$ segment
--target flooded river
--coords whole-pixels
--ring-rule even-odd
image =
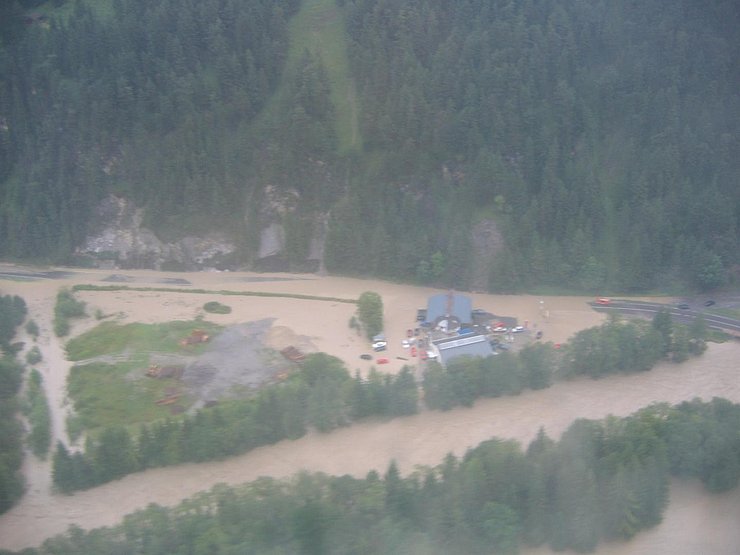
[[[698,397],[708,400],[717,395],[740,403],[740,342],[712,345],[703,357],[679,365],[663,364],[646,373],[556,384],[548,389],[505,398],[479,401],[474,407],[444,412],[428,412],[384,422],[367,422],[327,434],[311,434],[299,440],[281,442],[225,461],[177,466],[135,474],[94,489],[69,496],[51,494],[50,464],[28,457],[23,468],[29,485],[27,493],[14,508],[0,517],[0,548],[18,549],[39,544],[73,524],[86,529],[116,524],[127,514],[151,503],[170,505],[218,483],[237,484],[262,476],[287,477],[300,470],[361,476],[373,469],[383,472],[394,458],[404,473],[419,465],[437,465],[449,451],[459,455],[490,437],[513,438],[526,445],[542,426],[555,438],[576,418],[601,418],[609,414],[625,416],[655,401],[674,403]],[[740,489],[717,497],[706,494],[698,484],[673,482],[670,505],[663,523],[628,543],[601,546],[598,553],[608,555],[671,553],[677,555],[740,553]],[[384,299],[387,335],[398,339],[388,346],[391,355],[401,354],[400,341],[426,297],[437,291],[375,281],[313,276],[252,281],[238,274],[177,274],[195,286],[218,290],[230,288],[355,298],[363,291],[378,291]],[[273,316],[277,323],[310,338],[320,349],[340,357],[353,369],[368,346],[347,327],[352,305],[323,303],[319,308],[305,300],[229,298],[228,304],[235,309],[231,315],[214,316],[221,325]],[[48,281],[0,282],[0,294],[20,294],[42,331],[38,344],[45,359],[40,365],[52,409],[55,439],[66,441],[64,419],[68,409],[64,388],[69,365],[65,359],[63,345],[51,333],[54,299],[59,287],[81,282],[94,283],[107,277],[103,271],[89,271]],[[582,298],[551,298],[480,295],[473,295],[475,306],[537,324],[552,341],[563,341],[579,329],[598,324],[604,317],[591,311]],[[194,318],[212,296],[127,292],[106,295],[91,293],[84,297],[92,309],[118,314],[123,322]],[[161,283],[162,273],[127,272],[139,285]],[[92,318],[82,322],[76,331],[96,325]],[[323,314],[321,330],[315,328],[317,309]],[[547,550],[522,551],[528,555],[549,554]]]
[[[719,395],[740,403],[740,384],[737,361],[740,349],[736,342],[712,346],[703,357],[680,365],[663,364],[649,372],[631,376],[614,376],[599,381],[585,380],[558,384],[546,390],[525,393],[520,396],[481,401],[473,407],[444,412],[427,412],[386,422],[367,422],[328,434],[312,434],[296,441],[284,441],[226,461],[151,470],[71,496],[50,495],[47,488],[34,489],[13,509],[0,518],[0,547],[16,549],[38,544],[46,537],[64,531],[71,523],[87,528],[115,524],[126,514],[151,503],[170,505],[220,482],[234,484],[250,480],[263,475],[288,476],[302,469],[329,473],[363,476],[371,469],[383,471],[391,459],[395,459],[404,473],[417,465],[438,464],[449,451],[461,455],[469,448],[493,436],[513,438],[527,444],[542,426],[555,438],[577,417],[600,418],[609,414],[626,415],[652,402],[663,401],[674,403],[697,397],[708,399]],[[740,496],[737,491],[721,496],[709,496],[695,484],[674,484],[671,503],[664,523],[627,544],[604,546],[600,553],[619,555],[634,553],[736,553],[740,540],[737,524],[740,520]]]

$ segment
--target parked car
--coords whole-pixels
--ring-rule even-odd
[[[372,344],[372,346],[373,350],[377,352],[386,350],[387,346],[387,342],[383,341],[379,341]]]
[[[507,329],[505,326],[497,325],[497,326],[493,328],[493,332],[501,333],[507,331]]]
[[[682,303],[678,305],[678,307],[679,309],[686,310],[690,308],[688,304],[684,303]]]
[[[372,360],[372,355],[368,354],[363,354],[359,357],[363,360]]]
[[[609,305],[611,301],[609,298],[604,297],[600,297],[596,299],[596,303],[602,305]]]
[[[707,300],[704,304],[705,307],[709,307],[714,305],[715,303],[715,301],[710,299],[711,300]]]
[[[411,347],[410,354],[413,357],[417,356],[417,351],[416,347]]]
[[[387,364],[390,362],[388,358],[379,358],[375,360],[377,364]]]
[[[402,342],[402,346],[404,349],[409,348],[410,344],[408,340],[407,339],[403,339]]]
[[[516,326],[512,328],[511,327],[511,332],[516,333],[520,333],[525,331],[525,328],[522,326]]]

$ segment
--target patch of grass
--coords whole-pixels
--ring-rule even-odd
[[[72,443],[76,443],[82,435],[84,431],[84,424],[82,418],[77,414],[69,414],[67,417],[65,422],[68,435]]]
[[[281,112],[290,104],[290,83],[298,70],[305,51],[320,59],[327,73],[330,89],[330,99],[336,111],[334,124],[338,141],[337,152],[341,155],[362,151],[363,143],[359,123],[360,106],[355,84],[349,71],[348,44],[342,11],[337,5],[336,0],[304,0],[299,10],[290,20],[288,25],[289,45],[286,63],[280,83],[252,126],[257,134],[262,127],[271,128],[271,122],[279,121]]]
[[[740,310],[736,309],[728,308],[712,308],[708,313],[720,316],[736,319],[740,319]]]
[[[142,287],[132,287],[121,285],[108,285],[104,286],[88,284],[81,284],[73,286],[73,291],[122,291],[165,292],[202,294],[232,296],[249,296],[273,298],[289,298],[307,300],[314,300],[357,304],[357,300],[343,298],[298,294],[269,292],[247,291],[217,290],[193,289],[189,289]]]
[[[732,339],[732,336],[722,331],[713,329],[709,329],[707,332],[707,337],[706,341],[716,343],[724,343]]]
[[[67,342],[67,354],[69,360],[78,361],[101,356],[128,353],[129,358],[138,359],[140,363],[147,363],[149,352],[180,352],[184,349],[179,343],[196,329],[200,329],[214,336],[222,327],[200,320],[195,321],[177,321],[159,324],[146,324],[136,323],[121,325],[115,322],[104,322],[95,328]],[[192,345],[187,347],[187,353],[192,354],[203,351],[204,345]]]
[[[222,327],[197,320],[193,321],[178,321],[159,324],[145,324],[135,323],[123,325],[113,322],[105,322],[67,343],[68,359],[75,361],[105,357],[112,358],[78,365],[72,368],[68,381],[68,391],[76,412],[74,420],[67,421],[70,437],[78,436],[84,431],[93,433],[107,426],[132,426],[170,416],[170,405],[158,405],[154,402],[165,397],[170,390],[182,390],[181,382],[173,379],[155,379],[147,377],[145,373],[150,363],[150,353],[177,353],[198,354],[206,348],[206,344],[195,344],[184,347],[179,343],[197,329],[214,336]],[[194,401],[183,395],[177,402],[178,406],[187,409]]]
[[[222,304],[216,301],[212,301],[204,304],[203,308],[206,312],[210,313],[221,314],[228,314],[232,311],[231,307]]]
[[[143,367],[135,362],[116,364],[96,363],[72,367],[68,383],[69,396],[73,399],[74,405],[81,427],[88,431],[114,426],[130,426],[163,418],[170,416],[170,407],[158,405],[154,401],[164,397],[170,389],[179,388],[179,382],[167,379],[153,379],[145,376]],[[177,403],[181,406],[192,404],[191,400],[181,398]]]
[[[290,45],[286,67],[286,74],[291,75],[306,50],[320,58],[327,72],[331,88],[330,97],[336,111],[336,128],[339,154],[344,154],[352,150],[362,150],[362,138],[359,131],[359,101],[349,69],[347,37],[344,25],[343,15],[335,0],[304,0],[299,11],[290,21],[289,28]]]

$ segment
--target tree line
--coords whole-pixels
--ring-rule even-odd
[[[647,322],[622,322],[613,320],[600,327],[580,332],[572,343],[557,349],[551,344],[536,343],[525,347],[517,354],[505,353],[485,358],[458,357],[444,367],[436,362],[427,363],[421,384],[417,383],[411,368],[406,366],[396,375],[382,374],[373,368],[365,379],[357,372],[353,378],[339,359],[322,353],[308,355],[298,370],[284,382],[262,388],[252,398],[228,401],[180,419],[169,419],[142,425],[136,433],[124,427],[105,427],[98,436],[88,435],[83,451],[70,452],[62,443],[57,445],[53,460],[53,482],[59,490],[66,492],[92,487],[147,468],[225,458],[285,439],[300,439],[310,427],[324,433],[370,417],[390,418],[418,413],[421,389],[425,406],[432,410],[448,410],[457,406],[471,406],[477,398],[519,394],[524,388],[539,389],[548,387],[556,380],[582,375],[598,377],[615,372],[646,371],[663,357],[663,345],[655,325]],[[612,360],[605,354],[624,353]],[[642,359],[631,356],[633,351],[643,354]]]
[[[735,488],[740,477],[740,405],[719,398],[708,402],[696,400],[674,406],[655,404],[625,418],[609,417],[600,421],[577,419],[556,442],[541,430],[525,450],[516,441],[490,439],[458,458],[450,454],[435,467],[418,468],[404,477],[393,461],[383,475],[373,470],[364,478],[301,473],[288,480],[263,478],[238,487],[217,486],[170,509],[154,505],[128,516],[117,526],[84,532],[77,527],[23,553],[40,555],[138,553],[149,555],[177,553],[209,553],[392,554],[408,552],[478,554],[491,553],[514,554],[520,547],[549,545],[554,550],[594,551],[600,541],[624,540],[660,523],[668,503],[670,475],[698,478],[713,492]]]
[[[519,394],[524,389],[545,389],[555,381],[587,376],[597,379],[615,373],[630,373],[650,370],[659,360],[684,361],[691,355],[698,356],[706,350],[707,327],[702,318],[698,317],[690,326],[674,325],[669,312],[658,312],[653,322],[637,320],[624,321],[611,317],[605,324],[577,332],[569,342],[558,347],[550,343],[534,343],[526,346],[516,354],[505,351],[490,357],[461,357],[453,359],[445,366],[432,362],[428,364],[423,376],[424,401],[430,409],[447,410],[457,406],[471,406],[477,398]]]
[[[65,492],[92,487],[147,468],[225,458],[285,439],[301,438],[311,428],[326,433],[356,420],[373,416],[388,417],[412,414],[418,411],[417,386],[410,369],[405,367],[397,376],[381,375],[373,370],[366,380],[357,375],[353,379],[340,360],[322,353],[308,355],[298,370],[283,383],[263,388],[251,398],[224,402],[180,419],[169,419],[143,425],[134,433],[124,427],[106,427],[96,436],[88,435],[83,451],[71,452],[59,442],[53,457],[53,480],[58,489]]]
[[[23,429],[16,415],[21,408],[18,394],[22,383],[24,366],[16,360],[15,355],[20,347],[12,342],[18,327],[24,322],[27,311],[25,302],[20,296],[2,295],[0,299],[0,513],[7,511],[21,496],[24,490],[24,481],[20,471],[23,458]]]

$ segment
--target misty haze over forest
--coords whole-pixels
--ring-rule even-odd
[[[27,555],[142,553],[369,554],[467,555],[542,550],[592,552],[605,544],[629,546],[664,523],[675,484],[698,484],[712,494],[733,495],[740,477],[740,392],[730,375],[732,339],[704,318],[723,319],[731,333],[740,323],[740,10],[735,1],[457,0],[0,0],[0,261],[0,435],[0,531],[14,528]],[[108,527],[53,536],[64,521],[38,508],[43,505],[89,512],[84,495],[137,483],[141,503],[154,472],[173,472],[150,491],[170,488],[184,462],[222,472],[221,463],[267,452],[296,464],[288,480],[268,466],[264,477],[239,486],[206,484],[190,499],[142,508]],[[508,408],[504,439],[474,440],[454,455],[404,467],[384,442],[380,454],[368,453],[382,425],[413,420],[419,428],[400,437],[409,445],[434,433],[434,425],[466,410],[495,399]],[[492,305],[512,298],[505,325],[481,307],[469,312],[491,316],[477,338],[492,355],[437,361],[421,344],[432,339],[409,306],[434,292],[455,290]],[[270,380],[233,386],[220,398],[195,398],[189,386],[230,357],[235,375],[254,362]],[[348,441],[334,454],[340,473],[294,461],[291,446],[339,434],[344,427],[367,439],[367,446]],[[583,418],[600,388],[616,387],[632,408]],[[513,421],[523,412],[568,420],[550,436],[544,423],[533,442]],[[583,399],[532,396],[590,380]],[[611,297],[651,294],[652,309],[633,309]],[[44,545],[28,541],[29,517],[43,522]],[[209,362],[189,363],[216,345],[228,346]],[[669,368],[676,376],[649,383],[646,376]],[[636,392],[648,382],[656,394],[648,401]],[[279,327],[286,345],[269,343]],[[144,307],[145,321],[136,321],[134,305]],[[673,379],[686,387],[668,394]]]
[[[567,283],[575,290],[641,291],[686,286],[709,290],[736,278],[740,200],[737,123],[740,119],[737,5],[733,2],[560,2],[279,0],[274,2],[223,0],[183,1],[108,0],[104,2],[27,0],[3,3],[0,61],[0,256],[88,264],[117,258],[115,251],[73,256],[90,232],[97,206],[112,194],[143,207],[143,224],[165,242],[215,231],[226,234],[236,246],[220,264],[233,268],[313,270],[319,257],[329,271],[444,286],[508,292]],[[271,225],[281,240],[268,259],[260,258],[260,238]],[[321,254],[312,253],[313,239],[326,243]],[[148,266],[152,262],[143,255],[127,264]]]

